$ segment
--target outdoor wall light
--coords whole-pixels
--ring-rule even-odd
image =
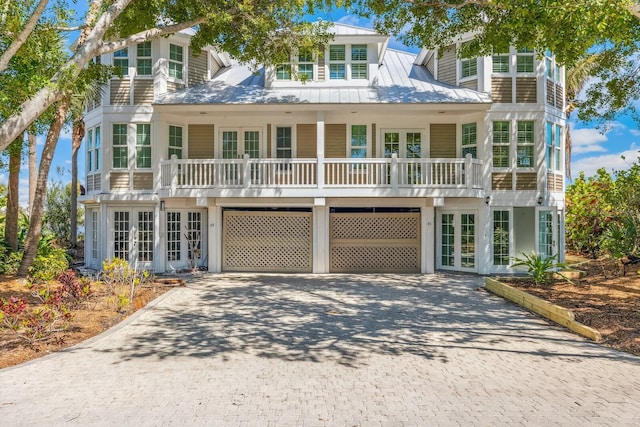
[[[491,200],[491,196],[486,196],[485,199],[485,204],[488,206],[490,204]]]
[[[540,205],[542,205],[543,201],[543,197],[541,196],[539,196],[537,200],[537,204]]]

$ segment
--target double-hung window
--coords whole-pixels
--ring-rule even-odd
[[[302,52],[298,55],[298,73],[301,80],[306,81],[312,81],[314,78],[314,67],[313,54],[310,52],[306,51]]]
[[[510,123],[507,121],[494,121],[493,124],[493,168],[508,168],[510,165]]]
[[[548,171],[561,171],[562,164],[561,157],[562,131],[562,127],[547,121],[546,128],[546,156],[545,163]]]
[[[151,124],[136,124],[136,168],[151,168]]]
[[[465,58],[461,60],[461,78],[473,77],[477,75],[477,59],[475,58],[467,59],[469,58]]]
[[[88,130],[87,135],[87,166],[88,172],[92,172],[100,170],[100,158],[101,132],[100,125],[96,127]]]
[[[476,123],[471,123],[467,124],[462,124],[462,139],[461,143],[462,147],[462,157],[465,157],[469,152],[473,158],[477,158],[477,127]]]
[[[346,62],[345,45],[329,45],[329,71],[330,79],[335,80],[342,79],[346,79]]]
[[[124,48],[113,53],[113,64],[120,75],[124,76],[128,75],[129,62],[128,55],[128,48]]]
[[[349,152],[349,156],[352,158],[367,158],[367,125],[351,125],[351,140]]]
[[[293,157],[292,127],[276,127],[276,158],[285,159],[289,159]]]
[[[169,133],[168,156],[169,160],[174,154],[178,159],[182,159],[183,127],[175,126],[169,125]]]
[[[351,45],[351,79],[368,79],[367,68],[367,45]]]
[[[291,80],[291,64],[280,64],[276,65],[276,79],[279,80]]]
[[[169,47],[169,77],[179,80],[183,80],[183,63],[184,65],[183,50],[184,49],[181,45],[170,44]]]
[[[136,67],[137,75],[142,76],[151,76],[152,74],[151,42],[147,41],[137,45],[137,57],[136,59],[137,63]]]
[[[517,121],[517,168],[534,168],[534,121]]]
[[[516,57],[516,69],[517,73],[534,73],[534,50],[525,48],[518,50]]]
[[[492,57],[492,71],[495,73],[510,73],[510,58],[508,53],[504,54],[494,54]]]
[[[128,168],[128,157],[127,134],[127,124],[113,124],[112,129],[112,138],[113,150],[112,152],[113,168],[116,169]]]

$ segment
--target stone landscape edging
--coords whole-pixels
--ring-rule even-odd
[[[572,311],[560,306],[551,303],[545,300],[506,284],[490,278],[485,278],[485,288],[489,291],[497,295],[507,299],[556,323],[569,329],[574,332],[597,342],[602,340],[601,333],[595,329],[576,321]]]

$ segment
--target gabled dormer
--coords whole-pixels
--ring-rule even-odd
[[[331,30],[336,36],[319,52],[293,52],[290,62],[267,67],[265,71],[265,87],[274,87],[329,86],[337,87],[354,86],[370,86],[378,76],[378,69],[381,64],[389,40],[388,36],[378,34],[372,30],[341,24],[334,24]]]

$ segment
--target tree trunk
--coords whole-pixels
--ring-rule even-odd
[[[72,162],[71,171],[72,175],[71,190],[70,235],[70,242],[73,248],[77,245],[77,213],[78,181],[78,167],[77,160],[78,152],[85,134],[85,125],[84,121],[81,117],[74,120],[72,134]]]
[[[8,187],[7,202],[5,220],[5,232],[4,239],[8,246],[14,251],[18,251],[18,233],[19,211],[19,178],[21,162],[21,155],[23,140],[20,138],[14,141],[8,148],[9,156],[9,170]]]
[[[29,213],[31,213],[33,209],[33,204],[35,196],[36,183],[37,177],[37,165],[36,142],[36,133],[32,130],[28,132],[28,161],[29,183]]]
[[[28,270],[37,255],[38,247],[38,243],[41,235],[48,176],[56,146],[63,126],[70,103],[70,98],[66,97],[56,106],[54,116],[46,138],[45,144],[42,152],[37,181],[35,197],[33,207],[33,211],[30,216],[29,227],[25,241],[23,257],[17,273],[18,277],[27,277]]]

